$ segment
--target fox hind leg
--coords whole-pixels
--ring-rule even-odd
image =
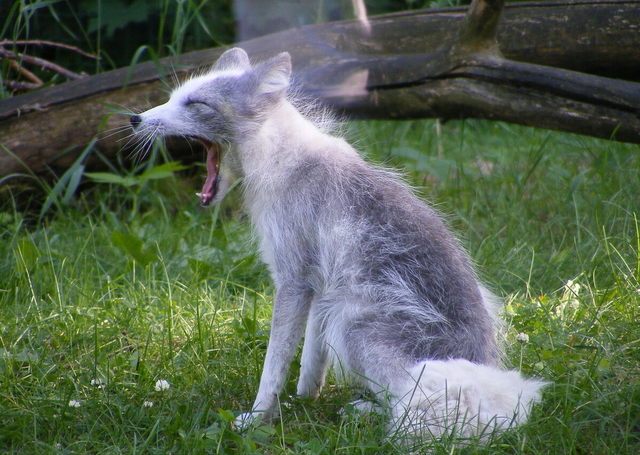
[[[297,394],[299,397],[317,399],[324,384],[325,378],[329,364],[328,353],[328,347],[322,334],[319,319],[313,309],[307,323],[301,361],[301,369],[300,376],[297,388]]]

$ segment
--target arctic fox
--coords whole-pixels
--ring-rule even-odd
[[[252,66],[245,52],[237,47],[223,54],[209,73],[193,78],[175,90],[167,103],[131,117],[132,127],[145,140],[170,134],[200,140],[207,149],[207,178],[199,195],[202,206],[210,206],[222,200],[234,179],[243,177],[244,201],[259,240],[262,259],[268,264],[276,287],[271,333],[258,392],[251,410],[237,417],[240,428],[276,413],[289,365],[304,333],[298,396],[315,398],[321,393],[329,363],[383,397],[391,418],[389,429],[415,436],[437,437],[448,431],[465,436],[479,436],[524,422],[533,403],[540,400],[542,382],[523,378],[518,372],[501,370],[494,330],[495,317],[491,294],[478,282],[468,258],[436,212],[418,198],[393,173],[368,165],[346,141],[323,132],[287,98],[291,69],[290,54],[283,53],[270,60]]]

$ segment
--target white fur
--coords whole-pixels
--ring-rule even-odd
[[[463,359],[442,361],[424,361],[408,369],[410,379],[396,386],[394,391],[396,399],[392,408],[393,422],[392,430],[415,435],[428,435],[439,437],[446,433],[462,436],[487,436],[496,431],[504,430],[526,421],[532,404],[540,400],[540,389],[546,384],[540,381],[525,379],[517,371],[505,371],[492,367],[472,363]]]

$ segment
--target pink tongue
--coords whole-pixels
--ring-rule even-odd
[[[199,195],[201,201],[201,205],[207,206],[215,196],[217,189],[217,183],[219,160],[219,150],[216,144],[205,144],[207,151],[207,158],[206,162],[207,176],[202,191]]]

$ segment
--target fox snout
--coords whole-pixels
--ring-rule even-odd
[[[133,115],[130,119],[130,121],[131,125],[134,130],[142,123],[142,117],[138,115]]]

